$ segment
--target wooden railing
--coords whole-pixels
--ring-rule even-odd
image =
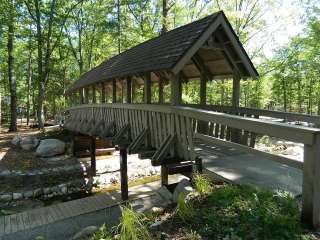
[[[212,105],[206,105],[202,106],[195,104],[186,104],[185,106],[220,112],[222,112],[239,115],[242,116],[249,116],[247,117],[253,116],[257,118],[262,117],[268,117],[276,119],[280,119],[286,122],[303,122],[308,123],[315,126],[320,126],[320,116],[316,115],[312,115],[300,113],[286,112],[270,110],[252,108],[240,107],[235,110],[230,106]]]
[[[158,165],[165,164],[166,159],[171,158],[175,158],[194,161],[196,157],[194,151],[193,138],[201,138],[213,144],[217,143],[233,147],[259,155],[265,158],[285,164],[302,170],[303,174],[302,199],[303,203],[302,216],[305,221],[316,227],[320,226],[320,129],[292,125],[284,123],[273,122],[255,118],[252,118],[188,107],[180,106],[177,107],[165,105],[139,104],[103,104],[101,105],[83,105],[70,108],[65,110],[65,127],[73,131],[77,131],[86,134],[103,137],[110,138],[114,141],[120,141],[121,136],[125,136],[128,141],[133,152],[139,145],[146,142],[149,147],[156,150],[152,157],[153,164]],[[271,136],[295,142],[304,144],[304,159],[303,163],[291,159],[260,151],[250,147],[250,144],[241,144],[232,142],[226,137],[223,138],[217,137],[213,134],[199,133],[198,127],[202,122],[209,123],[213,126],[225,126],[226,129],[236,129],[244,135],[258,134]],[[220,127],[219,136],[222,128]]]

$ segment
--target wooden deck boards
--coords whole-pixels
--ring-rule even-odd
[[[70,218],[91,212],[97,211],[113,205],[121,201],[120,195],[119,193],[109,194],[106,193],[98,195],[63,203],[58,204],[42,208],[35,209],[24,212],[6,216],[0,216],[0,237],[9,234],[19,231],[24,230],[31,229],[37,226],[45,225],[51,223],[58,221],[62,219]]]
[[[210,173],[228,181],[243,184],[251,184],[275,190],[284,190],[289,192],[296,196],[302,194],[302,171],[293,167],[266,159],[262,157],[232,148],[228,148],[224,146],[212,145],[198,139],[195,142],[195,150],[197,155],[202,158],[204,171],[210,174]]]

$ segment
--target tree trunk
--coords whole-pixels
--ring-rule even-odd
[[[27,107],[26,111],[27,125],[29,125],[30,121],[30,98],[32,79],[32,52],[31,47],[32,49],[31,42],[31,24],[30,27],[30,32],[29,49],[28,66],[28,75],[26,80],[27,86]]]
[[[9,131],[17,131],[17,106],[16,85],[16,80],[14,74],[14,60],[13,53],[14,45],[13,47],[14,39],[14,5],[13,0],[9,2],[10,7],[9,8],[10,14],[9,12],[8,27],[8,40],[7,44],[8,56],[8,76],[10,92],[10,124]]]
[[[120,0],[117,0],[117,15],[118,27],[117,25],[118,29],[118,54],[122,53],[121,52],[121,18],[120,20],[121,16],[121,9]]]
[[[161,34],[162,34],[166,33],[168,29],[167,26],[167,19],[168,11],[167,0],[163,0],[162,9],[162,27]]]
[[[41,25],[41,16],[39,2],[38,0],[35,0],[36,23],[37,29],[37,44],[38,60],[37,58],[38,66],[38,89],[37,106],[37,110],[36,112],[38,124],[38,128],[41,129],[44,127],[43,118],[43,111],[44,91],[45,89],[43,81],[43,63],[42,65],[43,59],[43,53],[42,51],[43,47],[43,43]]]

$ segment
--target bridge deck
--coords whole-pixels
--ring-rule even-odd
[[[278,189],[285,190],[291,193],[295,196],[302,194],[302,171],[298,169],[276,162],[265,159],[260,156],[233,148],[219,145],[217,144],[213,145],[199,139],[195,139],[195,150],[198,156],[202,157],[204,171],[210,173],[222,178],[225,180],[237,183],[245,183],[252,184],[271,189]]]

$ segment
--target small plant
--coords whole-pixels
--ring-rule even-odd
[[[196,190],[198,192],[202,195],[202,194],[206,194],[209,193],[212,189],[212,187],[208,178],[201,174],[196,174],[194,177],[193,183]]]
[[[151,236],[144,222],[144,215],[138,213],[133,210],[129,207],[122,207],[121,210],[121,216],[120,223],[118,227],[120,235],[120,239],[123,240],[150,240]]]
[[[191,202],[186,199],[186,195],[184,193],[180,193],[177,200],[177,211],[178,215],[183,221],[187,221],[191,219],[195,216],[195,211],[194,207]]]
[[[91,240],[112,240],[112,235],[108,230],[105,224],[103,224],[99,229],[98,231],[94,233],[94,234],[91,238]]]

